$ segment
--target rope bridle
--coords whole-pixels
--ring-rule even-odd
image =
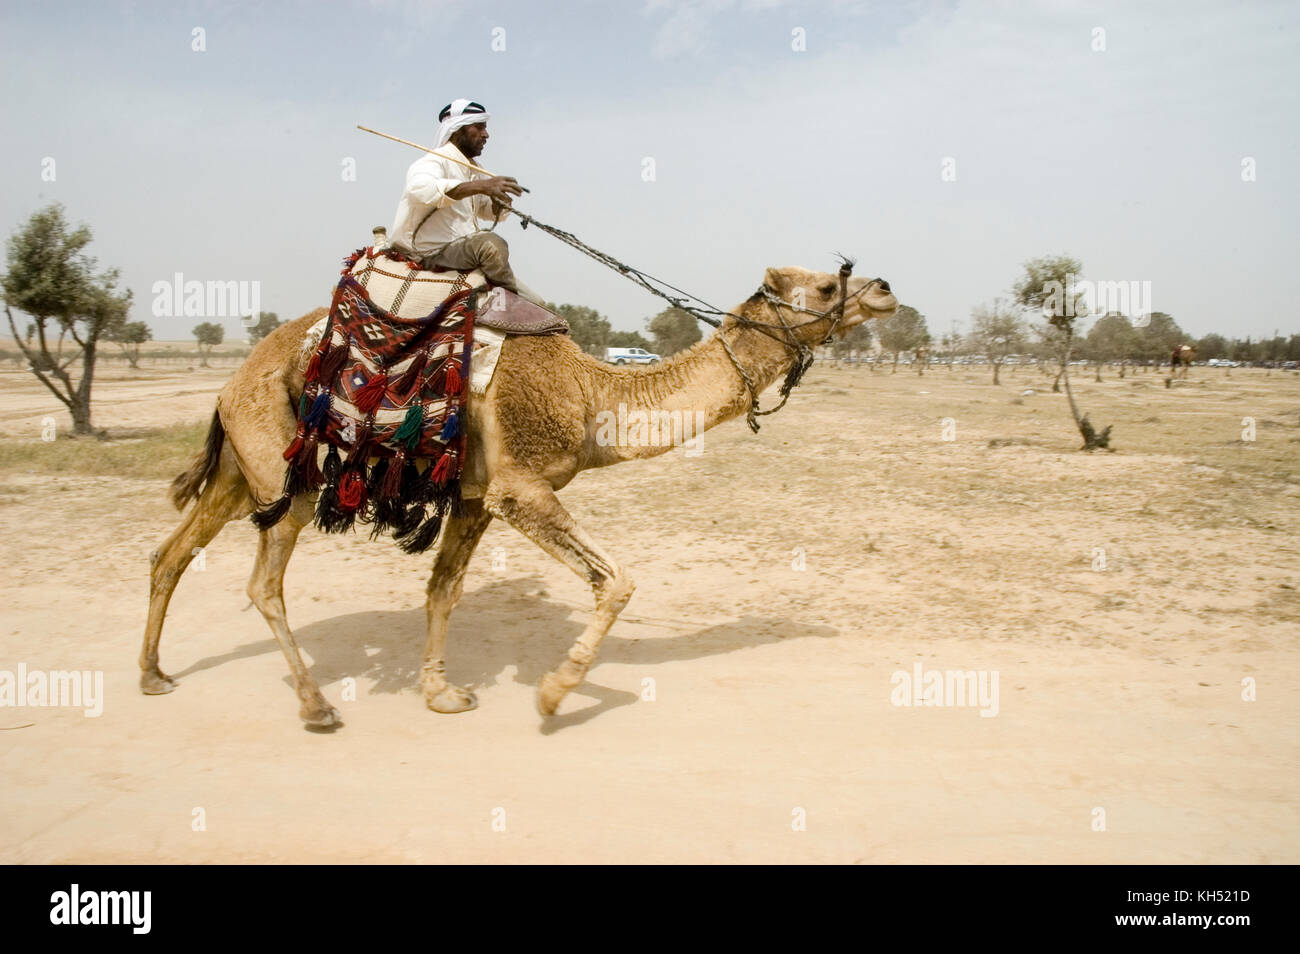
[[[731,317],[737,326],[758,331],[785,346],[792,360],[779,391],[781,399],[777,406],[765,412],[759,409],[758,391],[752,378],[733,352],[731,344],[720,330],[718,337],[727,356],[741,377],[749,398],[746,420],[753,433],[759,431],[758,417],[775,413],[785,406],[792,389],[798,385],[815,358],[813,350],[798,337],[798,330],[816,322],[832,318],[823,342],[829,339],[842,321],[849,299],[847,284],[854,262],[842,255],[839,273],[839,300],[828,310],[818,311],[780,299],[764,282],[758,290],[777,322],[768,323],[719,309],[691,294],[588,245],[573,234],[541,222],[525,213],[509,208],[519,218],[524,229],[532,225],[612,269],[678,309],[713,327],[722,329],[724,318]],[[791,312],[812,315],[806,321],[789,323],[781,313],[782,306]],[[874,284],[884,282],[876,277],[851,297],[855,300]],[[658,285],[677,293],[671,296]],[[698,308],[687,303],[693,301],[704,307]]]

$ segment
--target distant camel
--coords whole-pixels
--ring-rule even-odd
[[[1187,378],[1189,368],[1196,358],[1197,350],[1193,345],[1184,344],[1175,348],[1171,355],[1170,370],[1173,377]]]
[[[914,357],[917,364],[917,371],[918,375],[922,375],[929,367],[930,355],[930,350],[926,347],[918,347],[915,351]]]
[[[543,715],[553,714],[565,695],[584,680],[605,635],[634,591],[629,573],[573,519],[555,494],[582,471],[667,453],[672,441],[610,443],[602,421],[615,412],[662,416],[690,413],[704,430],[745,414],[758,394],[801,359],[802,351],[866,321],[891,317],[899,305],[886,280],[847,277],[845,303],[837,275],[790,267],[768,269],[760,289],[733,309],[713,336],[655,366],[631,369],[614,368],[585,354],[569,336],[507,337],[487,393],[470,401],[463,511],[443,521],[427,590],[427,640],[420,680],[427,708],[447,714],[474,708],[475,694],[448,681],[444,662],[449,614],[461,595],[465,573],[476,544],[494,517],[511,526],[590,585],[595,601],[595,613],[560,665],[540,680],[536,705]],[[305,384],[300,359],[307,330],[326,313],[323,308],[276,328],[255,348],[220,393],[204,451],[173,484],[173,500],[179,508],[195,501],[173,534],[153,553],[149,613],[140,659],[142,691],[149,695],[170,692],[177,683],[159,668],[159,643],[169,600],[188,563],[228,523],[281,496],[285,473],[284,449],[295,435],[295,408]],[[268,623],[291,669],[303,721],[310,727],[333,727],[340,721],[302,659],[286,619],[282,577],[300,531],[313,521],[312,497],[303,494],[283,520],[260,533],[248,594]],[[841,318],[832,317],[837,302],[844,304]]]

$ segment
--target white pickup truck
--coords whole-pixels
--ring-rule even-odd
[[[606,348],[604,361],[615,365],[638,364],[649,364],[658,363],[661,359],[658,354],[653,354],[639,348]]]

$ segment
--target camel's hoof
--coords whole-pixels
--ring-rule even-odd
[[[152,695],[160,695],[170,693],[178,686],[179,682],[158,671],[152,672],[142,672],[140,679],[140,688],[143,694]]]
[[[546,673],[539,682],[536,699],[537,708],[540,714],[544,716],[554,715],[560,703],[570,690],[555,673]]]
[[[477,699],[474,693],[461,687],[453,685],[448,685],[431,697],[426,696],[426,703],[428,708],[436,712],[448,714],[468,711],[477,707]]]
[[[336,728],[343,724],[338,711],[333,707],[325,704],[311,707],[304,706],[299,715],[308,730],[327,730]]]
[[[539,682],[537,696],[537,707],[540,714],[549,716],[555,713],[560,703],[567,694],[582,683],[586,676],[588,667],[580,665],[567,658],[561,664],[556,671],[545,674]]]

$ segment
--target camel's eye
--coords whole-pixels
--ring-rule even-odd
[[[832,283],[828,283],[819,287],[819,292],[826,297],[832,295],[835,291],[836,286]]]

